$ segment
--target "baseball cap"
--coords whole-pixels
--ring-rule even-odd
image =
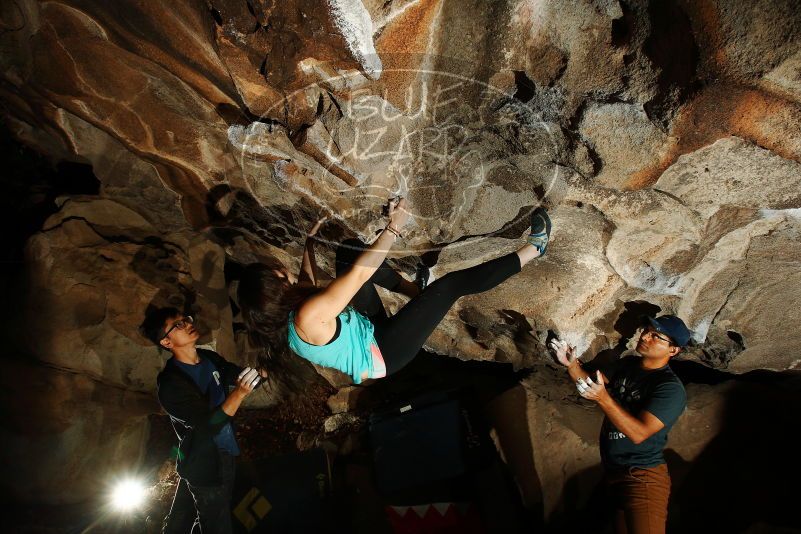
[[[656,318],[648,317],[648,321],[655,330],[670,337],[675,345],[681,347],[685,347],[690,343],[691,333],[683,321],[675,315],[663,315]]]

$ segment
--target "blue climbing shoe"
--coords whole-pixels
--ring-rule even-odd
[[[549,240],[551,229],[551,221],[545,209],[540,206],[531,213],[531,232],[527,238],[527,242],[536,248],[540,252],[540,256],[545,254]]]

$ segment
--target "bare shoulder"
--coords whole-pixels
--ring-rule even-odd
[[[304,313],[304,307],[302,306],[295,315],[293,319],[295,329],[299,337],[307,343],[314,345],[324,345],[332,339],[336,331],[336,326],[335,321],[323,321],[317,314]]]

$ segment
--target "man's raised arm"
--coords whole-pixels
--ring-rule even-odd
[[[557,339],[553,339],[550,343],[551,348],[555,353],[558,362],[566,368],[573,382],[576,383],[580,378],[585,380],[590,377],[581,367],[579,359],[575,352],[575,347],[571,346],[565,341]]]

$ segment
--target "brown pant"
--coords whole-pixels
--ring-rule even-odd
[[[609,498],[614,510],[615,531],[619,534],[664,534],[667,516],[667,508],[670,490],[670,479],[666,464],[650,468],[641,468],[635,467],[607,470],[604,478]]]

